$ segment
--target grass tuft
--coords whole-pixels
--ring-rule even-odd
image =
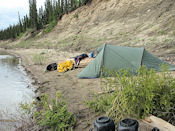
[[[45,63],[46,59],[46,57],[42,54],[34,54],[32,59],[33,59],[34,64],[37,65],[43,65]]]

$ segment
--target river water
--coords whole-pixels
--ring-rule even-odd
[[[4,130],[4,126],[6,131],[7,129],[8,124],[7,124],[9,120],[10,122],[11,117],[20,116],[20,109],[19,107],[20,103],[30,103],[32,102],[35,95],[34,93],[34,89],[32,86],[30,78],[27,75],[21,66],[20,67],[19,61],[16,57],[9,55],[3,52],[0,52],[0,130]],[[13,130],[10,126],[9,129],[9,130]]]

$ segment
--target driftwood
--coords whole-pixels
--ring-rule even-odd
[[[146,118],[143,120],[142,121],[147,124],[153,127],[155,127],[159,128],[160,131],[175,131],[175,126],[174,126],[171,124],[167,122],[162,119],[152,115],[153,116],[150,116]]]

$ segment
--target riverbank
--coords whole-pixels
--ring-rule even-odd
[[[64,97],[66,101],[68,106],[68,110],[74,113],[77,117],[77,122],[76,126],[74,130],[77,131],[87,130],[88,131],[90,127],[92,127],[94,121],[98,115],[93,112],[94,111],[89,110],[85,104],[85,101],[93,98],[93,94],[96,93],[101,92],[100,83],[100,79],[79,79],[77,78],[77,74],[83,69],[81,68],[80,68],[63,73],[58,73],[57,71],[53,71],[45,73],[45,69],[48,64],[56,62],[60,62],[75,56],[82,53],[83,52],[67,52],[59,50],[51,49],[15,49],[11,50],[4,50],[16,56],[21,58],[21,63],[27,73],[31,76],[33,80],[33,84],[36,88],[36,92],[39,97],[43,95],[44,93],[48,94],[48,95],[50,99],[55,97],[57,91],[58,91],[62,92],[63,96]],[[37,61],[34,59],[36,55],[41,56],[44,58],[42,63],[37,65]],[[147,125],[143,124],[144,127],[147,127]],[[172,59],[169,60],[173,63],[175,61],[171,61]]]
[[[20,57],[15,57],[15,55],[10,53],[6,50],[0,49],[0,81],[1,79],[0,86],[0,130],[5,131],[11,131],[22,125],[24,119],[25,123],[26,123],[30,120],[28,115],[24,115],[20,108],[20,104],[23,103],[31,103],[35,97],[35,93],[34,92],[35,90],[32,84],[31,85],[32,81],[30,75],[25,72],[25,68],[21,65],[21,61]]]
[[[77,117],[77,122],[75,130],[78,131],[82,131],[82,129],[87,130],[89,129],[89,125],[92,125],[94,120],[96,118],[94,113],[88,109],[86,105],[85,106],[85,101],[93,98],[93,94],[100,91],[100,80],[98,79],[79,79],[77,78],[77,74],[83,69],[81,68],[63,73],[59,73],[56,71],[49,72],[45,73],[45,69],[48,64],[55,62],[60,62],[75,56],[81,53],[82,52],[64,52],[52,49],[14,49],[12,50],[5,50],[12,54],[14,54],[19,57],[20,57],[22,61],[22,65],[24,66],[25,70],[32,78],[34,80],[32,84],[36,87],[36,92],[38,96],[42,96],[44,93],[48,94],[48,95],[50,99],[55,97],[57,91],[58,91],[62,92],[63,96],[65,99],[67,103],[69,111],[73,112]],[[40,55],[44,57],[45,58],[43,62],[43,63],[38,65],[34,59],[35,54],[36,55]]]

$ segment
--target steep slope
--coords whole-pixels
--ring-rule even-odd
[[[33,38],[19,40],[12,43],[13,47],[38,48],[56,48],[76,50],[89,50],[102,44],[107,43],[118,44],[122,45],[135,46],[142,46],[149,47],[153,45],[160,47],[159,45],[165,44],[169,46],[174,46],[175,40],[175,0],[92,0],[92,1],[70,13],[63,16],[61,20],[59,20],[57,26],[50,33],[43,35],[42,32],[37,35],[37,37]]]
[[[58,24],[51,33],[48,34],[36,41],[36,45],[38,42],[40,46],[42,42],[49,47],[55,47],[60,48],[60,47],[78,50],[83,49],[90,49],[104,43],[109,43],[126,45],[133,46],[143,45],[145,46],[165,43],[168,44],[174,43],[175,31],[175,0],[93,0],[92,2],[62,17],[62,20],[58,21]]]

